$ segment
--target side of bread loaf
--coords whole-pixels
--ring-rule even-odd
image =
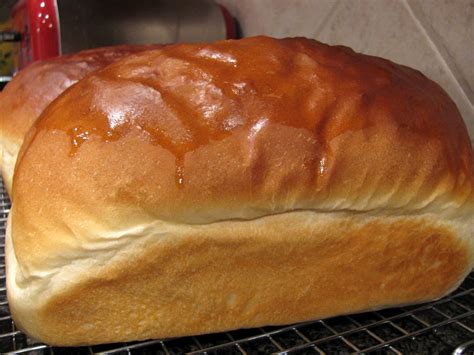
[[[462,118],[449,97],[435,84],[417,72],[382,59],[361,55],[342,47],[333,47],[305,39],[278,40],[260,37],[235,41],[171,46],[118,61],[86,77],[52,103],[29,132],[20,153],[14,180],[15,200],[9,222],[7,242],[8,299],[15,321],[30,335],[54,345],[80,345],[186,335],[273,324],[281,324],[428,300],[442,296],[456,287],[473,267],[474,171],[472,149]]]
[[[17,325],[35,338],[54,345],[80,345],[194,335],[243,328],[285,324],[426,301],[438,298],[453,290],[471,270],[473,258],[469,221],[441,222],[438,215],[403,216],[297,211],[238,222],[223,222],[194,226],[159,223],[146,224],[103,237],[109,241],[89,246],[68,263],[40,272],[32,272],[30,278],[23,279],[12,249],[8,249],[8,290],[10,297],[10,308]]]

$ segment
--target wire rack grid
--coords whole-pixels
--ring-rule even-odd
[[[67,348],[50,347],[32,340],[16,327],[9,312],[6,294],[4,255],[3,251],[6,220],[11,205],[0,178],[0,353],[23,354],[178,354],[186,353],[197,354],[254,354],[265,353],[298,354],[370,353],[377,354],[428,354],[451,353],[458,355],[463,354],[474,354],[474,273],[472,273],[454,293],[438,301],[420,305],[390,309],[278,327],[269,327],[240,330],[222,333],[174,339],[102,345],[89,347]]]

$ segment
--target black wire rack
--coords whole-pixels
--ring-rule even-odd
[[[438,301],[420,305],[390,309],[278,327],[269,327],[240,330],[222,333],[174,339],[102,345],[88,347],[66,348],[51,347],[37,342],[29,338],[15,326],[9,311],[6,295],[4,255],[3,250],[6,220],[10,207],[10,202],[0,178],[0,347],[0,353],[23,354],[178,354],[186,353],[197,354],[257,354],[261,353],[304,354],[365,353],[382,354],[474,354],[474,273],[472,273],[454,293]]]

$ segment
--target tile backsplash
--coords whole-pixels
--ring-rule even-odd
[[[222,4],[239,20],[244,37],[262,34],[278,37],[303,36],[316,39],[326,43],[346,45],[359,52],[384,57],[396,62],[418,69],[445,89],[457,105],[466,123],[473,143],[474,137],[474,0],[217,0]]]

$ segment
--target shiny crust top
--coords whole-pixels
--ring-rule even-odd
[[[47,105],[66,89],[89,73],[103,67],[124,56],[158,46],[134,45],[122,45],[124,46],[106,47],[82,51],[74,54],[66,55],[43,61],[33,63],[18,73],[0,94],[0,129],[5,134],[21,140],[31,126]]]
[[[116,62],[88,76],[62,95],[45,110],[24,144],[14,193],[23,196],[22,205],[48,191],[48,199],[59,208],[69,202],[97,216],[97,207],[121,206],[154,218],[185,223],[204,223],[229,219],[246,219],[293,210],[308,209],[327,211],[382,211],[405,214],[425,210],[472,213],[474,179],[472,150],[465,125],[455,105],[439,86],[418,72],[383,59],[359,54],[348,48],[328,45],[302,38],[277,40],[265,37],[256,37],[234,41],[223,41],[210,44],[181,44],[144,52]]]

